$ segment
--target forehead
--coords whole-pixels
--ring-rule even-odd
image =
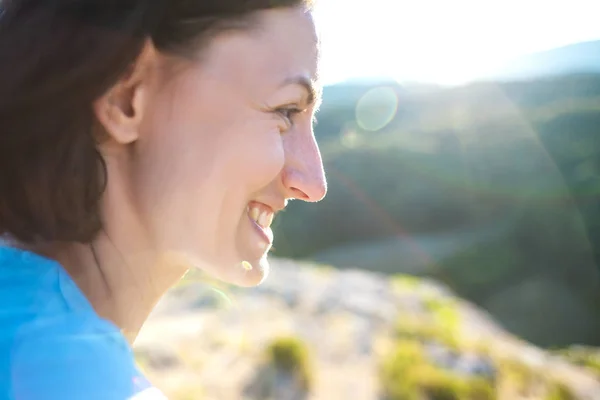
[[[215,79],[228,80],[233,84],[257,90],[265,90],[296,76],[305,76],[316,82],[318,75],[318,40],[313,20],[310,13],[301,8],[286,8],[258,12],[257,17],[257,26],[247,31],[227,32],[216,37],[206,50],[199,66],[204,74],[208,74]]]

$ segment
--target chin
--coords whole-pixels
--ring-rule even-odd
[[[219,280],[225,283],[241,287],[254,287],[260,285],[268,276],[270,269],[269,262],[266,255],[261,258],[252,260],[248,259],[244,262],[240,261],[223,261],[211,264],[203,263],[195,263],[195,267],[203,271],[214,278]]]
[[[236,262],[232,260],[240,257],[229,258],[229,260],[223,260],[210,262],[197,254],[193,255],[189,252],[180,251],[176,252],[174,251],[169,253],[166,257],[171,265],[185,265],[189,268],[200,270],[212,277],[225,283],[235,285],[241,287],[252,287],[257,286],[263,282],[268,276],[270,268],[269,262],[265,253],[261,258],[247,261],[252,267],[251,269],[244,268],[244,264],[240,261]]]
[[[269,274],[270,268],[269,262],[266,256],[258,260],[248,262],[253,268],[249,270],[245,269],[240,263],[235,267],[236,271],[235,270],[234,279],[229,283],[242,287],[254,287],[259,285],[266,280]]]

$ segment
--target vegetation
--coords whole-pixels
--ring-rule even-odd
[[[266,351],[268,362],[277,369],[294,375],[298,380],[301,387],[306,390],[310,390],[313,380],[311,364],[308,347],[301,339],[291,336],[286,337],[280,337],[273,340],[269,345]]]
[[[577,399],[571,388],[560,381],[540,364],[528,364],[525,357],[501,347],[499,343],[506,344],[505,339],[492,334],[484,339],[477,335],[469,337],[464,336],[468,313],[456,297],[420,278],[397,275],[390,280],[397,294],[410,296],[415,307],[407,308],[399,315],[391,335],[384,328],[371,352],[379,358],[377,373],[378,386],[382,399],[393,400],[489,400],[527,398],[542,400],[562,400]],[[275,336],[264,349],[264,359],[252,368],[257,372],[244,382],[244,397],[251,399],[285,398],[281,390],[297,393],[299,399],[306,399],[313,394],[315,375],[319,373],[311,362],[310,349],[303,340],[295,336]],[[182,352],[171,353],[155,349],[151,352],[138,348],[138,360],[151,377],[175,366],[180,366],[193,371],[211,370],[206,361],[195,353],[187,340],[181,344]],[[595,361],[592,348],[573,347],[555,352],[578,365],[592,369]],[[186,381],[167,394],[175,399],[203,398],[202,382],[196,387],[191,381],[189,386]],[[217,334],[225,348],[239,354],[236,342],[227,339],[227,334]],[[178,365],[171,361],[173,355],[177,355]],[[214,311],[220,308],[215,304]],[[215,352],[221,351],[212,346]]]
[[[517,358],[508,358],[504,355],[494,351],[494,340],[491,336],[488,341],[472,343],[465,341],[461,332],[461,320],[459,310],[452,297],[422,295],[427,312],[419,316],[408,314],[401,315],[398,319],[393,334],[393,342],[388,351],[383,351],[379,366],[379,383],[383,398],[387,400],[454,400],[483,400],[505,398],[531,398],[549,400],[573,400],[577,398],[570,387],[548,375],[544,368],[537,368]],[[455,360],[465,354],[475,355],[494,366],[484,372],[480,369],[478,373],[455,370],[452,365],[440,360]],[[568,349],[555,351],[574,363],[593,369],[598,353],[591,348],[573,347]],[[417,290],[419,286],[412,278],[406,280],[397,275],[393,280],[400,290]],[[449,356],[438,359],[428,350],[432,344],[444,348]]]
[[[495,400],[501,398],[532,398],[548,400],[574,400],[578,398],[570,387],[547,376],[543,369],[537,369],[518,359],[499,359],[490,348],[489,342],[478,346],[462,342],[458,334],[449,336],[447,331],[434,322],[408,322],[403,318],[404,322],[398,322],[393,348],[383,355],[379,368],[379,384],[384,400],[455,400]],[[431,343],[440,344],[457,355],[469,352],[476,352],[491,359],[497,371],[493,376],[467,375],[440,366],[426,354],[426,346]],[[582,359],[584,353],[563,352],[570,355],[574,362],[583,364],[590,361]]]
[[[425,345],[437,344],[456,354],[466,351],[474,351],[473,345],[462,342],[460,330],[460,315],[456,306],[450,297],[423,295],[423,302],[427,312],[419,317],[407,314],[402,315],[398,318],[394,332],[394,348],[382,358],[379,370],[379,381],[383,396],[389,400],[418,400],[422,399],[435,400],[490,400],[498,398],[494,384],[494,378],[462,375],[437,365],[426,355]],[[405,287],[414,288],[418,287],[412,279],[405,280],[398,276],[393,280]]]
[[[457,307],[454,300],[450,298],[444,298],[437,296],[435,297],[431,296],[425,298],[424,301],[426,308],[434,318],[438,327],[448,334],[456,336],[459,335],[459,330],[461,326],[461,318]]]
[[[404,274],[397,274],[390,277],[391,284],[398,290],[402,290],[413,291],[419,287],[421,283],[420,279],[416,277]]]
[[[572,390],[563,384],[558,383],[554,383],[550,388],[546,396],[545,400],[577,400],[577,396],[573,392]]]
[[[530,397],[544,385],[545,378],[541,373],[530,366],[519,360],[512,359],[510,360],[504,360],[500,363],[500,367],[503,380],[510,386],[510,391],[519,395],[520,396]]]
[[[600,74],[566,76],[521,82],[479,83],[457,88],[424,90],[402,87],[394,83],[339,85],[326,88],[316,130],[329,178],[329,195],[318,205],[295,203],[276,222],[276,256],[308,258],[334,265],[353,265],[393,274],[409,271],[444,281],[460,295],[484,307],[514,333],[541,346],[565,346],[574,342],[600,346],[600,278],[596,264],[600,257],[600,208],[597,200],[600,189]],[[391,238],[399,240],[387,251],[348,252],[359,245],[383,243]],[[552,312],[553,319],[530,319],[534,309],[541,317]],[[520,307],[503,305],[506,295]],[[553,284],[560,286],[560,293],[569,299],[558,298]],[[380,110],[395,110],[391,118]],[[538,285],[534,291],[521,285]],[[340,249],[336,257],[331,256],[334,248]],[[386,117],[383,125],[375,120]]]
[[[493,400],[497,398],[495,391],[490,382],[479,378],[471,378],[458,375],[449,371],[445,371],[435,366],[428,361],[424,353],[422,345],[415,340],[402,339],[397,342],[393,350],[382,362],[380,366],[380,384],[383,397],[388,400],[418,400],[424,397],[429,400]]]
[[[458,349],[458,337],[456,332],[447,330],[442,326],[432,323],[424,318],[412,318],[407,316],[405,317],[399,318],[396,324],[395,335],[398,339],[402,339],[411,340],[422,343],[426,343],[431,342],[440,344],[452,349]]]
[[[588,369],[588,370],[596,375],[600,380],[600,349],[584,346],[573,346],[568,348],[559,350],[556,352],[560,355],[564,357],[570,362]]]

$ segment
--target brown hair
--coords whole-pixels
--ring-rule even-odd
[[[309,5],[307,0],[4,0],[0,5],[0,235],[10,235],[21,242],[30,243],[38,240],[87,242],[92,240],[100,229],[99,203],[107,178],[104,162],[97,149],[97,140],[91,132],[96,123],[91,104],[116,83],[138,57],[146,40],[150,38],[159,51],[186,56],[198,51],[198,47],[222,30],[248,28],[255,12],[273,8]]]

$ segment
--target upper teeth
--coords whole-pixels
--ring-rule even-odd
[[[268,228],[271,224],[273,220],[273,213],[265,210],[262,210],[257,207],[250,207],[249,211],[249,215],[253,220],[257,222],[257,224],[263,228]]]

